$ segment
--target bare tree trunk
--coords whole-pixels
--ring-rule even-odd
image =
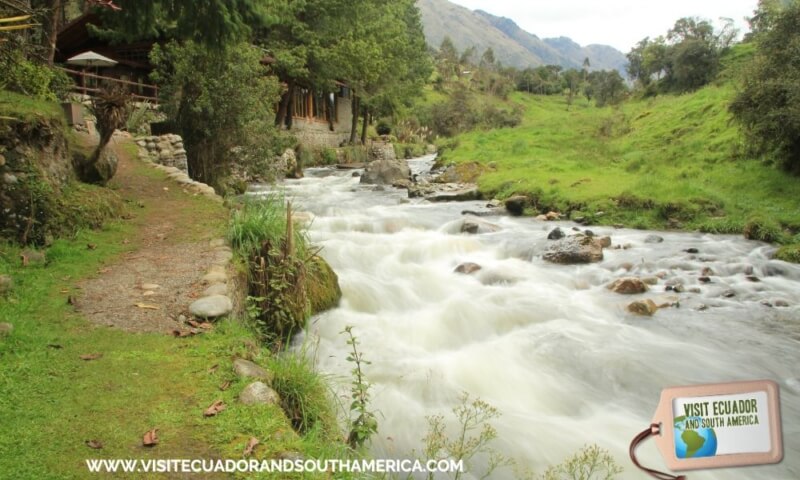
[[[361,134],[361,140],[362,146],[366,144],[368,124],[369,124],[369,109],[365,106],[363,110],[363,122]]]
[[[276,114],[275,121],[275,127],[282,127],[282,121],[285,119],[289,101],[290,99],[289,93],[287,88],[287,91],[282,94],[278,107]]]
[[[291,130],[293,122],[294,110],[294,102],[295,82],[291,79],[289,83],[288,96],[288,104],[286,110],[285,123],[287,130]]]
[[[53,66],[59,23],[59,19],[63,3],[63,0],[49,0],[47,5],[48,11],[48,16],[46,22],[46,35],[45,39],[46,43],[46,58],[49,65]]]
[[[349,142],[351,145],[355,145],[357,136],[357,128],[359,112],[359,102],[357,96],[353,95],[352,100],[352,109],[351,132]]]

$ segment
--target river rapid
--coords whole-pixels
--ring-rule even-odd
[[[626,245],[628,249],[606,249],[602,263],[564,267],[541,260],[548,232],[558,225],[569,235],[577,224],[502,216],[481,217],[499,227],[498,231],[473,235],[460,232],[465,210],[487,212],[486,202],[432,203],[408,198],[405,190],[361,185],[351,171],[308,169],[304,179],[287,181],[281,185],[296,210],[315,214],[308,234],[338,275],[344,296],[339,307],[311,319],[308,331],[295,340],[312,351],[320,371],[338,380],[343,404],[349,404],[350,363],[343,328],[352,326],[364,357],[373,363],[364,366],[372,394],[371,408],[378,412],[379,432],[372,442],[373,455],[380,458],[407,458],[420,451],[427,428],[426,416],[444,414],[455,428],[452,411],[462,391],[484,400],[502,412],[492,423],[499,434],[492,447],[537,473],[591,443],[607,448],[625,470],[620,479],[646,478],[631,465],[626,452],[631,438],[649,425],[663,387],[759,379],[773,379],[780,384],[785,458],[780,465],[688,473],[690,479],[800,479],[800,266],[769,259],[774,247],[734,236],[590,227],[596,235],[610,235],[614,246]],[[635,299],[664,297],[666,281],[681,281],[688,291],[680,294],[680,307],[661,309],[651,318],[627,314],[625,306]],[[649,277],[660,273],[666,276],[645,295],[619,295],[605,286],[623,276]],[[664,465],[652,439],[638,448],[641,462],[658,470]],[[423,174],[433,162],[433,156],[409,161],[413,172]],[[483,266],[473,275],[454,274],[454,268],[467,261]],[[711,268],[711,284],[697,280],[703,267]],[[513,471],[503,469],[490,478],[515,478]],[[665,239],[661,244],[643,242],[653,232]],[[265,194],[269,187],[252,186],[251,194]],[[473,466],[477,474],[482,470],[480,458]],[[765,307],[785,301],[789,307]],[[758,282],[747,280],[751,268]]]

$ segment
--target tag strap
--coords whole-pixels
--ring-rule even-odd
[[[651,476],[659,480],[686,480],[686,477],[682,475],[676,476],[658,471],[642,466],[636,458],[635,451],[639,444],[651,436],[655,436],[660,434],[660,425],[653,423],[648,429],[643,431],[636,436],[631,443],[629,451],[630,457],[634,465]]]

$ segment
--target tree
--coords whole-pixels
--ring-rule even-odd
[[[575,69],[566,70],[563,75],[564,87],[566,91],[568,108],[572,105],[574,97],[578,94],[582,78],[582,73]]]
[[[736,119],[742,126],[752,152],[776,160],[787,169],[800,174],[800,64],[797,53],[800,49],[800,2],[794,1],[783,9],[760,10],[759,29],[755,37],[757,53],[743,78],[742,88],[729,108]]]
[[[708,21],[687,16],[676,21],[673,28],[669,30],[666,37],[658,37],[652,40],[648,37],[640,41],[627,55],[629,62],[627,69],[629,76],[633,79],[648,93],[655,93],[659,91],[687,91],[696,89],[706,84],[715,77],[719,67],[719,61],[722,51],[728,47],[737,34],[731,22],[727,22],[721,31],[715,34],[713,27]]]
[[[210,50],[194,42],[189,41],[182,43],[173,42],[164,47],[154,47],[152,59],[156,69],[154,77],[161,87],[162,108],[178,126],[186,144],[190,175],[196,179],[214,185],[227,174],[235,154],[234,148],[238,147],[240,158],[247,155],[251,158],[269,159],[280,150],[280,143],[270,120],[274,103],[277,99],[279,86],[274,77],[269,76],[261,61],[263,54],[261,50],[246,43],[228,45],[219,50]]]
[[[144,39],[162,39],[191,40],[206,47],[221,48],[228,44],[248,39],[254,28],[265,25],[273,25],[277,20],[272,13],[279,2],[272,0],[156,0],[149,1],[130,0],[114,0],[119,10],[104,8],[100,8],[104,26],[103,30],[97,29],[97,33],[113,40],[133,41]]]

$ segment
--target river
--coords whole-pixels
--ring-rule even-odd
[[[548,232],[558,225],[568,234],[577,224],[500,216],[482,217],[500,230],[476,235],[461,234],[462,210],[487,211],[485,202],[437,203],[407,198],[406,191],[362,185],[352,172],[309,168],[304,179],[287,181],[282,185],[295,208],[315,214],[308,234],[338,275],[344,296],[339,307],[312,319],[308,331],[296,341],[312,345],[319,369],[341,381],[340,395],[347,401],[351,367],[343,328],[351,325],[366,359],[373,362],[365,367],[380,428],[371,448],[376,457],[405,458],[419,450],[427,428],[426,416],[444,414],[450,420],[461,391],[482,399],[502,412],[492,423],[499,434],[492,447],[538,473],[591,443],[607,449],[624,468],[623,479],[645,479],[629,462],[626,449],[634,435],[648,426],[663,387],[771,378],[780,384],[785,458],[780,465],[688,473],[690,479],[800,479],[800,267],[769,259],[774,247],[735,236],[590,227],[598,235],[611,235],[613,245],[627,245],[627,249],[606,249],[602,263],[566,267],[541,260]],[[680,307],[661,309],[652,318],[633,316],[624,309],[632,299],[664,296],[664,282],[677,279],[701,293],[680,293]],[[605,285],[622,276],[652,276],[660,273],[667,276],[647,294],[626,297],[609,291]],[[652,439],[638,449],[641,462],[657,469],[664,465]],[[484,267],[473,275],[452,272],[462,262],[474,262]],[[433,156],[411,161],[412,170],[422,173],[431,166]],[[697,281],[704,266],[713,271],[709,285]],[[653,232],[664,238],[661,244],[643,242]],[[761,302],[788,301],[789,307],[771,308]],[[498,471],[491,478],[515,478],[512,471]],[[747,280],[748,265],[760,282]]]

